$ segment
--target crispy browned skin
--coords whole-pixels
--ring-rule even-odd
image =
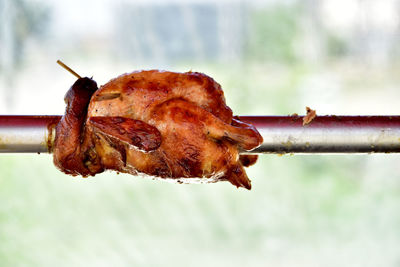
[[[65,101],[67,104],[66,112],[56,127],[56,135],[54,144],[53,155],[54,162],[57,167],[67,174],[84,176],[93,175],[98,172],[103,171],[99,165],[94,172],[90,171],[85,164],[91,151],[94,156],[95,152],[90,149],[91,145],[86,142],[84,143],[86,134],[85,124],[89,102],[93,94],[97,90],[97,86],[96,82],[88,78],[82,78],[77,80],[67,93],[65,97]],[[93,164],[94,160],[90,163]]]
[[[68,105],[66,113],[57,128],[56,147],[70,144],[71,149],[54,149],[54,159],[57,166],[65,172],[70,174],[93,175],[106,169],[110,169],[133,174],[142,173],[157,177],[174,179],[178,182],[212,182],[227,180],[237,187],[251,188],[251,184],[243,168],[255,163],[257,156],[239,156],[239,149],[250,150],[262,144],[262,138],[253,126],[232,118],[232,110],[226,106],[222,88],[213,79],[203,74],[194,72],[180,73],[153,70],[151,71],[140,71],[122,75],[110,81],[95,92],[91,98],[85,119],[70,120],[72,108]]]

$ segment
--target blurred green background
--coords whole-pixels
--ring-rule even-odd
[[[255,166],[247,169],[253,185],[252,191],[237,189],[227,183],[204,185],[178,185],[108,172],[89,179],[75,178],[64,175],[54,167],[50,155],[4,155],[0,156],[0,266],[400,266],[400,157],[396,155],[263,155]],[[60,58],[82,75],[93,76],[99,85],[124,72],[152,68],[179,71],[201,71],[213,77],[223,86],[228,104],[239,115],[285,115],[305,112],[306,105],[316,109],[318,114],[379,114],[386,115],[399,114],[400,80],[400,0],[346,0],[191,1],[153,1],[104,0],[98,1],[0,0],[0,114],[62,114],[64,110],[63,96],[75,79],[54,62]]]

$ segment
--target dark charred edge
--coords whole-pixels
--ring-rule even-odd
[[[258,156],[259,155],[240,155],[239,158],[239,160],[244,167],[248,167],[253,165],[257,162]]]

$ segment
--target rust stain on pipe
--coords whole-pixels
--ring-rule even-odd
[[[55,133],[56,133],[55,129],[60,119],[61,118],[57,116],[50,119],[47,125],[47,137],[46,139],[47,149],[49,153],[52,153],[53,149],[54,142],[55,138]]]

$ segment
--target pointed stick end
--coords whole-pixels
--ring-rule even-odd
[[[60,60],[57,60],[57,63],[73,75],[79,79],[82,77],[74,71]]]

